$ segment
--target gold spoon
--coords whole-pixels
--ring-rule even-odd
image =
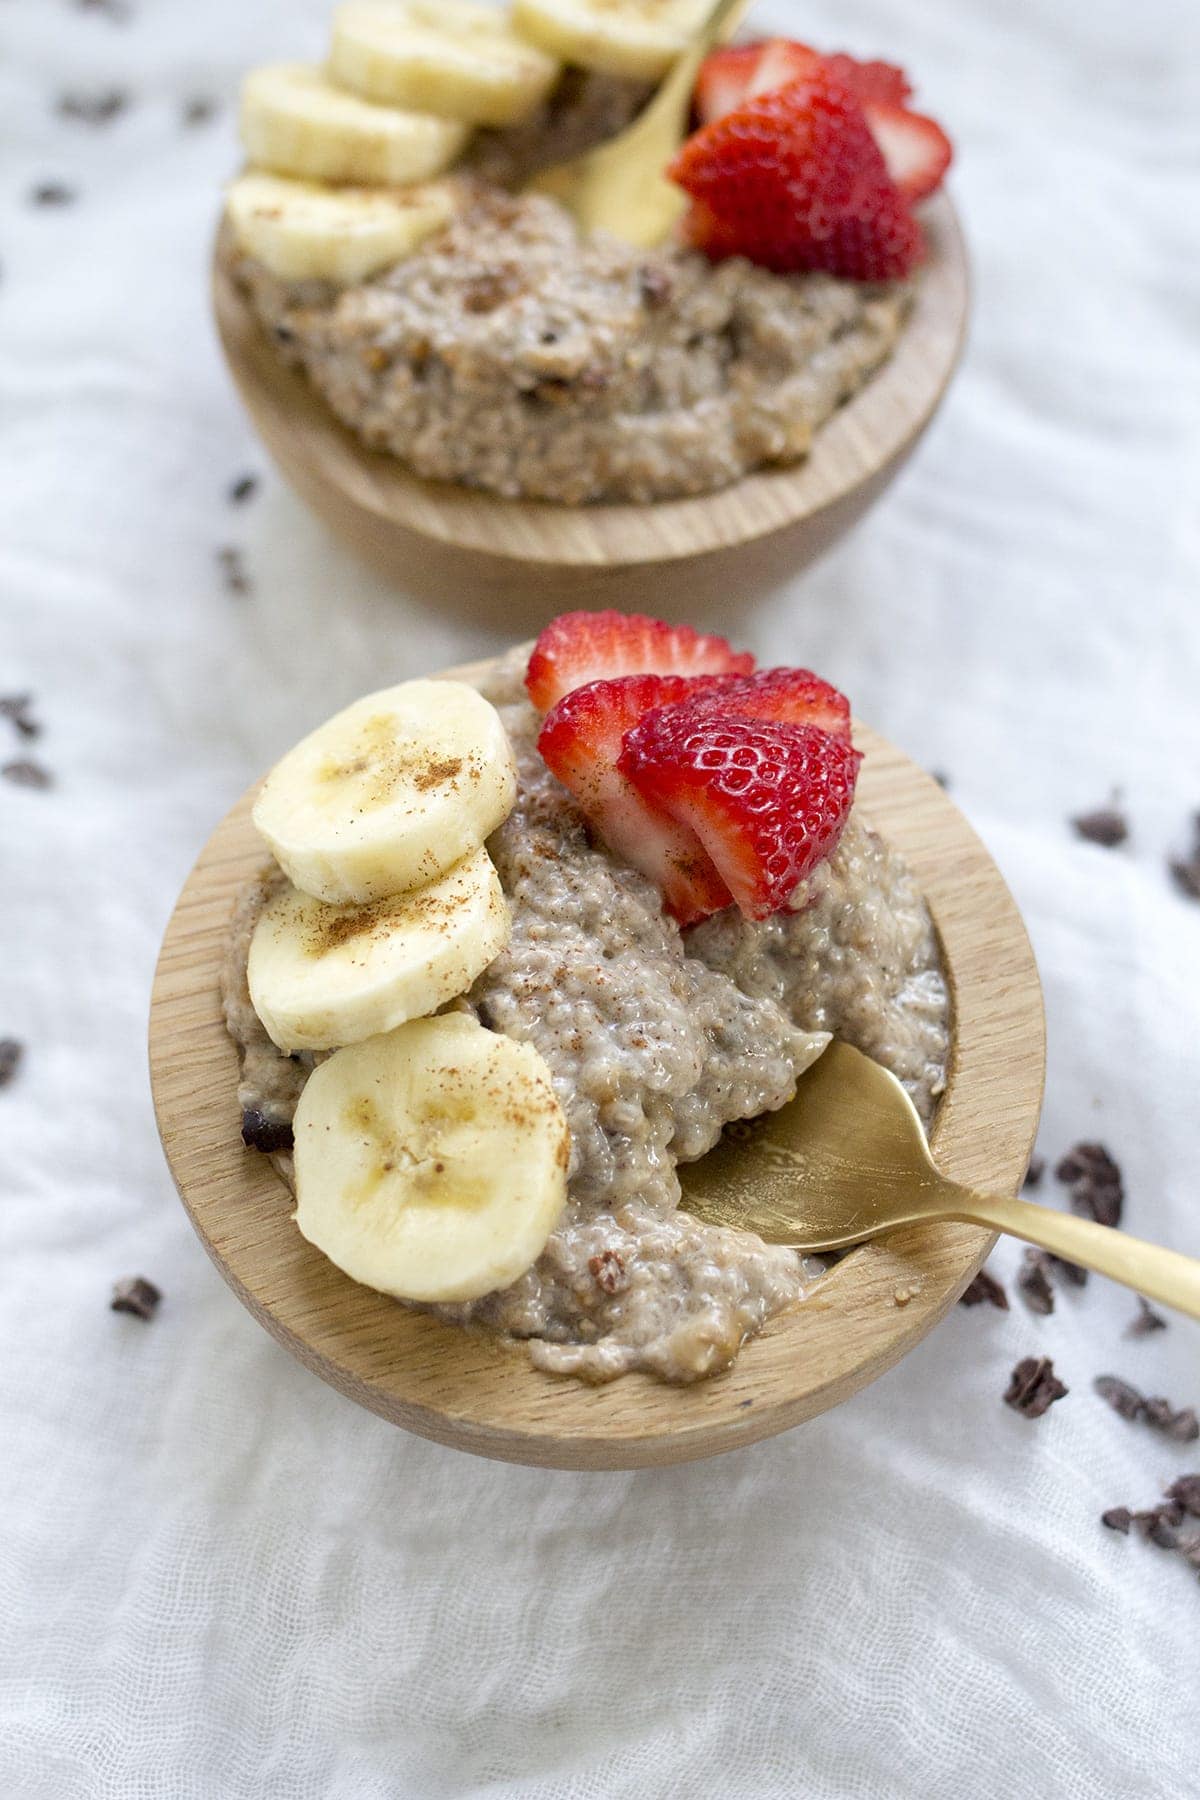
[[[1060,1257],[1089,1268],[1191,1316],[1200,1319],[1200,1261],[1125,1235],[1121,1231],[1024,1201],[975,1193],[944,1176],[933,1162],[918,1115],[898,1079],[851,1046],[834,1041],[801,1080],[795,1099],[780,1111],[728,1133],[713,1151],[696,1163],[680,1167],[684,1208],[706,1222],[752,1230],[766,1240],[813,1252],[842,1249],[902,1225],[929,1220],[956,1220],[980,1224],[1038,1245]]]
[[[638,248],[650,248],[665,240],[687,207],[686,197],[663,173],[686,136],[694,88],[701,64],[714,45],[735,30],[751,0],[718,0],[641,115],[622,134],[570,161],[543,172],[531,183],[529,191],[551,195],[572,212],[583,230],[605,229]]]

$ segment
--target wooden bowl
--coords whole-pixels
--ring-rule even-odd
[[[218,255],[214,263],[214,306],[218,330],[231,373],[265,444],[288,481],[337,534],[406,591],[483,612],[518,606],[526,623],[568,606],[647,605],[653,613],[745,598],[821,553],[852,525],[897,473],[938,407],[961,353],[968,311],[968,272],[964,245],[950,201],[941,195],[925,211],[932,254],[920,277],[914,311],[889,362],[818,433],[812,455],[795,469],[754,474],[715,494],[673,502],[584,506],[506,500],[463,487],[422,480],[389,455],[368,450],[336,417],[302,374],[287,368]]]
[[[192,1223],[219,1270],[252,1314],[304,1364],[358,1403],[420,1435],[497,1459],[578,1469],[667,1464],[729,1451],[798,1424],[848,1397],[891,1366],[938,1322],[978,1269],[995,1238],[977,1226],[938,1224],[908,1228],[848,1253],[797,1308],[776,1318],[725,1373],[688,1388],[670,1387],[637,1373],[597,1389],[535,1370],[520,1347],[419,1314],[350,1281],[304,1239],[291,1221],[292,1197],[266,1158],[241,1147],[237,1058],[221,1016],[217,975],[235,894],[265,856],[250,821],[251,790],[216,829],[184,887],[164,938],[151,1003],[149,1062],[163,1148]],[[908,860],[929,902],[949,971],[955,1018],[952,1061],[932,1140],[940,1163],[950,1177],[998,1193],[1014,1193],[1023,1179],[1039,1117],[1044,1076],[1044,1026],[1037,968],[1016,906],[985,849],[936,783],[874,732],[855,729],[866,756],[858,787],[864,812]]]

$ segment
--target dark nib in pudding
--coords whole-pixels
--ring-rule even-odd
[[[292,1125],[290,1121],[273,1118],[257,1108],[249,1108],[243,1111],[241,1137],[246,1147],[265,1154],[277,1154],[291,1151],[294,1146]]]

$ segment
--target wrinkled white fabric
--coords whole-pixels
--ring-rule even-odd
[[[127,0],[127,18],[67,0],[4,0],[0,24],[0,692],[32,689],[45,736],[25,749],[0,719],[3,759],[32,752],[56,773],[52,792],[0,784],[1,1032],[27,1041],[25,1065],[0,1097],[0,1792],[9,1800],[380,1800],[386,1797],[850,1796],[873,1800],[1182,1800],[1200,1787],[1200,1589],[1180,1559],[1099,1527],[1103,1507],[1150,1503],[1200,1456],[1116,1418],[1089,1390],[1107,1369],[1180,1403],[1200,1401],[1200,1329],[1178,1319],[1152,1339],[1124,1339],[1132,1298],[1096,1280],[1048,1318],[959,1309],[900,1367],[834,1414],[736,1457],[660,1472],[575,1475],[490,1465],[402,1434],[322,1386],[270,1340],[219,1281],[178,1206],[155,1136],[144,1068],[145,1011],[156,948],[178,887],[208,830],[249,780],[309,725],[367,687],[502,644],[508,626],[392,593],[331,540],[268,468],[224,375],[207,315],[206,260],[219,182],[237,165],[231,110],[238,72],[254,60],[320,53],[325,0]],[[1050,1052],[1043,1151],[1099,1136],[1123,1164],[1131,1230],[1200,1250],[1200,906],[1174,891],[1164,867],[1200,804],[1200,138],[1200,40],[1192,0],[1092,4],[811,0],[774,17],[815,40],[903,59],[959,143],[953,187],[973,245],[977,299],[969,357],[938,423],[895,488],[835,555],[733,622],[764,658],[810,662],[849,690],[860,713],[951,784],[1015,889],[1045,974]],[[1036,1424],[1000,1404],[1013,1362],[1049,1352],[1072,1393]],[[1120,852],[1079,843],[1065,821],[1122,788],[1134,836]],[[61,93],[129,87],[128,111],[95,129],[55,114]],[[167,1296],[152,1325],[108,1311],[110,1282],[141,1271]],[[216,564],[219,545],[241,549],[254,591],[229,594]],[[26,196],[47,180],[78,188],[73,206],[35,208]],[[223,108],[209,124],[181,126],[184,102],[211,93]],[[240,509],[225,491],[247,469],[263,484]]]

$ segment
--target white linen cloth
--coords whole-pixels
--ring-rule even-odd
[[[390,1800],[394,1796],[658,1796],[1174,1800],[1200,1792],[1200,1590],[1181,1559],[1100,1528],[1104,1507],[1149,1504],[1200,1456],[1115,1417],[1090,1390],[1109,1369],[1180,1404],[1200,1401],[1200,1329],[1182,1320],[1139,1342],[1122,1337],[1135,1301],[1097,1279],[1050,1317],[959,1309],[900,1367],[835,1413],[737,1456],[664,1471],[581,1476],[488,1464],[400,1433],[322,1386],[272,1342],[224,1287],[186,1223],[158,1148],[144,1073],[145,1012],[159,934],[206,833],[247,783],[312,723],[366,688],[501,645],[506,633],[393,593],[326,535],[266,464],[222,370],[207,312],[206,265],[219,184],[237,163],[231,112],[239,72],[252,61],[320,53],[326,1],[6,0],[0,11],[0,692],[32,689],[45,736],[24,747],[1,719],[3,757],[40,757],[58,779],[46,793],[0,783],[1,1033],[26,1040],[25,1063],[0,1097],[0,1792],[9,1800]],[[1165,872],[1200,804],[1200,204],[1200,37],[1191,0],[997,6],[990,0],[816,0],[774,12],[784,29],[906,63],[959,146],[952,188],[971,238],[977,287],[970,354],[939,421],[894,489],[836,554],[736,621],[735,634],[769,660],[804,660],[845,686],[862,716],[950,781],[1023,906],[1046,982],[1050,1055],[1043,1152],[1100,1137],[1123,1165],[1129,1229],[1200,1251],[1200,915]],[[1048,1352],[1072,1393],[1034,1424],[999,1398],[1016,1359]],[[1133,824],[1130,846],[1110,852],[1075,840],[1067,816],[1104,802],[1119,784]],[[60,94],[128,87],[130,106],[102,127],[57,116]],[[110,1283],[141,1272],[166,1292],[153,1324],[109,1312]],[[241,550],[253,591],[227,592],[215,552]],[[180,124],[187,101],[211,94],[221,109],[209,123]],[[257,496],[234,508],[226,490],[247,469],[263,477]],[[77,189],[74,205],[29,204],[45,181]],[[992,1265],[1011,1279],[1020,1252],[1007,1244]]]

